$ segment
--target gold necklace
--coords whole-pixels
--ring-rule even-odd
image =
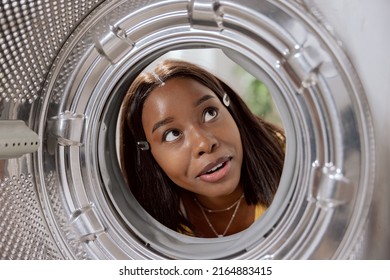
[[[195,196],[194,199],[200,208],[201,208],[208,213],[215,213],[228,211],[232,209],[233,207],[237,205],[244,196],[244,194],[242,194],[233,204],[225,208],[221,209],[211,209],[207,208],[200,203]]]
[[[201,211],[208,225],[213,232],[218,238],[223,237],[225,236],[233,221],[236,215],[240,205],[241,201],[244,196],[244,194],[242,194],[240,198],[234,203],[230,206],[224,209],[218,210],[216,210],[208,209],[201,205],[199,201],[195,198],[194,199],[195,203],[197,204]],[[229,222],[224,231],[222,235],[218,234],[211,222],[207,216],[205,210],[210,210],[216,212],[220,212],[229,210],[233,208],[235,205],[235,209],[229,221]]]

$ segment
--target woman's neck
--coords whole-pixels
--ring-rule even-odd
[[[238,188],[232,193],[226,197],[208,198],[210,197],[197,196],[190,192],[186,192],[182,193],[182,201],[189,221],[194,227],[194,231],[197,236],[202,237],[210,238],[234,234],[246,229],[254,222],[255,214],[255,205],[248,205],[245,200],[242,188]]]
[[[213,197],[208,197],[197,194],[193,194],[195,199],[204,207],[204,209],[214,210],[218,211],[219,210],[229,209],[232,205],[235,205],[241,198],[242,200],[243,193],[243,189],[239,185],[231,194],[223,196]]]

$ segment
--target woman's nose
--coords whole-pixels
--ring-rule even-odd
[[[219,145],[217,138],[210,132],[206,130],[199,128],[195,128],[194,126],[191,130],[189,139],[190,139],[193,152],[195,157],[199,157],[205,154],[214,152],[218,147]]]

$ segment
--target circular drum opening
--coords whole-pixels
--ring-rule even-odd
[[[129,83],[138,73],[129,72],[117,85],[109,99],[103,112],[99,137],[99,162],[103,180],[107,189],[107,193],[115,208],[122,218],[125,225],[133,232],[138,232],[139,237],[146,238],[145,243],[153,249],[170,255],[175,254],[175,258],[218,258],[236,255],[246,251],[250,240],[256,243],[270,233],[277,222],[286,205],[289,201],[288,195],[292,190],[284,187],[278,191],[274,202],[277,206],[272,206],[257,222],[248,229],[235,235],[216,240],[215,238],[201,238],[189,237],[166,228],[153,219],[136,201],[124,180],[119,167],[119,155],[115,156],[114,151],[118,151],[118,140],[119,128],[111,124],[117,123],[122,98],[129,87]],[[250,79],[254,82],[259,82],[232,61],[219,49],[188,49],[171,52],[157,60],[161,61],[167,58],[180,58],[188,61],[201,56],[219,56],[218,63],[223,62],[224,68],[231,64],[232,71],[244,72],[241,80]],[[264,117],[281,125],[279,115],[274,108]],[[274,106],[270,95],[265,106]],[[251,107],[255,110],[262,104],[256,104],[252,101]],[[236,84],[240,82],[240,78],[235,76],[234,80]],[[213,72],[223,69],[217,67]],[[234,73],[227,73],[225,78]],[[257,94],[250,91],[248,94]],[[285,174],[289,172],[287,167]],[[151,68],[150,64],[147,68]],[[163,238],[161,243],[160,238]]]
[[[236,1],[196,1],[114,1],[99,7],[77,28],[64,46],[49,75],[45,90],[45,99],[36,107],[39,117],[39,133],[46,140],[35,162],[41,189],[41,199],[47,210],[45,214],[55,237],[63,246],[66,258],[156,259],[165,258],[194,259],[231,258],[261,259],[306,258],[346,258],[353,253],[364,225],[360,222],[367,216],[367,207],[361,207],[371,199],[372,171],[369,163],[374,157],[370,141],[371,126],[362,88],[350,64],[332,36],[298,5],[273,1],[262,3],[243,4]],[[119,111],[124,94],[133,79],[148,65],[160,56],[174,49],[211,48],[218,49],[252,75],[266,84],[278,109],[286,134],[287,143],[284,169],[274,201],[264,216],[247,230],[227,237],[215,239],[193,238],[167,229],[153,219],[139,205],[127,188],[121,172],[117,155],[117,125]]]

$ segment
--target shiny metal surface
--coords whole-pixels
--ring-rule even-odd
[[[382,34],[384,30],[375,11],[385,11],[386,1],[377,1],[375,6],[365,2],[339,1],[211,1],[206,0],[134,1],[42,1],[1,2],[0,10],[1,29],[0,38],[0,108],[1,120],[22,120],[39,135],[41,144],[37,153],[0,162],[0,250],[2,259],[201,259],[222,258],[255,259],[323,259],[390,258],[388,206],[389,193],[387,165],[390,157],[384,131],[389,128],[384,92],[390,88],[388,63],[374,64],[359,47],[364,45],[377,61],[385,61],[386,48],[390,43]],[[265,82],[272,92],[287,133],[287,153],[284,171],[275,201],[261,220],[242,233],[216,240],[187,237],[162,227],[139,206],[124,184],[116,153],[116,124],[123,95],[132,78],[157,57],[173,49],[204,47],[222,49],[228,57]],[[385,14],[380,13],[381,21],[388,21]],[[371,41],[378,42],[377,48],[372,48]],[[349,13],[348,21],[342,16]]]
[[[13,1],[1,0],[0,5],[0,120],[22,120],[33,130],[35,125],[35,112],[32,108],[33,104],[39,101],[42,96],[42,89],[50,69],[60,49],[75,27],[98,5],[99,1],[51,1],[46,0],[30,1]],[[1,259],[60,259],[67,258],[65,246],[53,237],[52,231],[56,231],[57,225],[47,223],[45,211],[40,199],[40,193],[35,174],[32,154],[19,158],[0,161],[0,249]],[[58,188],[50,174],[47,175],[46,187],[48,191]],[[50,196],[54,204],[58,203],[57,210],[62,207],[60,203],[54,196]],[[64,215],[64,221],[69,219]],[[76,256],[83,258],[82,254]]]
[[[373,124],[373,134],[375,149],[375,160],[369,163],[375,167],[375,181],[373,189],[373,198],[370,206],[367,200],[363,202],[361,207],[371,207],[367,220],[364,224],[364,232],[360,237],[352,256],[358,259],[390,259],[390,242],[388,238],[390,231],[390,220],[388,216],[390,212],[390,206],[387,202],[390,197],[390,175],[387,167],[390,163],[390,150],[388,142],[390,122],[388,107],[390,103],[390,97],[387,93],[390,88],[390,58],[388,54],[388,48],[390,44],[390,38],[386,34],[386,27],[390,23],[390,19],[387,15],[390,8],[390,4],[387,0],[371,1],[331,1],[327,4],[316,1],[308,1],[309,7],[318,9],[321,13],[323,22],[340,41],[341,46],[346,52],[362,82],[371,111],[371,120]]]

